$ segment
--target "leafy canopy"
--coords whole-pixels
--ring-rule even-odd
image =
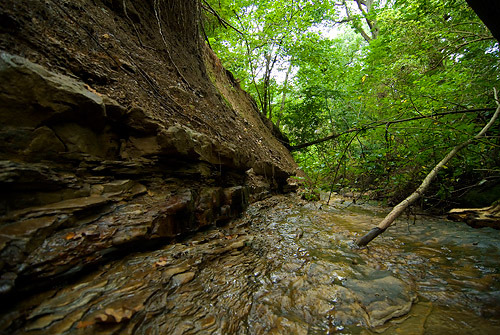
[[[209,0],[210,4],[226,22],[241,32],[221,25],[218,19],[207,13],[205,25],[208,40],[227,68],[242,80],[243,87],[255,97],[263,114],[274,121],[289,138],[293,146],[329,136],[332,140],[316,144],[294,152],[296,160],[321,189],[338,190],[348,188],[360,191],[373,190],[376,194],[395,200],[405,197],[431,168],[450,148],[475,134],[487,121],[495,106],[492,87],[499,87],[500,61],[498,43],[464,0],[342,1],[336,4],[330,1],[279,1]],[[500,177],[500,130],[498,124],[486,139],[460,154],[439,177],[439,183],[428,198],[437,201],[456,199],[463,195],[471,186]]]

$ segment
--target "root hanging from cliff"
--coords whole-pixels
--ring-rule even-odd
[[[181,78],[188,88],[193,91],[193,89],[190,85],[186,78],[183,75],[177,66],[172,57],[169,50],[169,46],[163,33],[161,21],[161,10],[159,0],[154,0],[154,8],[155,16],[157,21],[159,32],[159,33],[166,48],[166,52],[169,60],[174,67],[177,73]]]
[[[139,42],[140,46],[144,48],[153,49],[154,51],[154,48],[150,47],[147,46],[143,43],[138,30],[132,19],[129,17],[127,9],[126,0],[123,0],[123,6],[124,14],[131,24],[134,30],[136,36]]]

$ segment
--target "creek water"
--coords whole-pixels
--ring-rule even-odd
[[[377,334],[500,334],[500,232],[488,228],[472,229],[464,224],[431,217],[403,218],[363,249],[356,248],[353,240],[373,227],[389,209],[336,201],[329,204],[304,202],[293,196],[277,196],[251,205],[242,218],[224,227],[215,227],[174,242],[157,250],[133,253],[120,260],[113,261],[73,282],[46,291],[19,302],[0,317],[0,330],[5,333],[28,334]]]

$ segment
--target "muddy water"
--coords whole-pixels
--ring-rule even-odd
[[[368,248],[358,249],[353,246],[353,239],[365,232],[383,216],[384,210],[374,207],[333,203],[329,205],[303,202],[293,197],[273,197],[250,207],[244,216],[227,227],[209,229],[158,250],[132,254],[120,260],[109,263],[77,281],[52,289],[20,302],[0,317],[0,330],[7,334],[283,334],[500,334],[500,233],[490,229],[475,230],[462,224],[432,218],[404,219],[374,241]]]

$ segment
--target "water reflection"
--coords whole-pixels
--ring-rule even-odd
[[[366,205],[349,205],[335,201],[330,205],[303,202],[293,197],[274,197],[250,206],[245,216],[226,227],[219,227],[199,233],[155,251],[138,253],[108,264],[77,282],[39,295],[19,304],[0,319],[0,329],[6,333],[29,334],[367,334],[498,334],[500,330],[500,237],[497,231],[489,229],[475,230],[467,226],[433,218],[403,219],[364,249],[354,248],[353,240],[371,228],[385,214],[383,209]]]

